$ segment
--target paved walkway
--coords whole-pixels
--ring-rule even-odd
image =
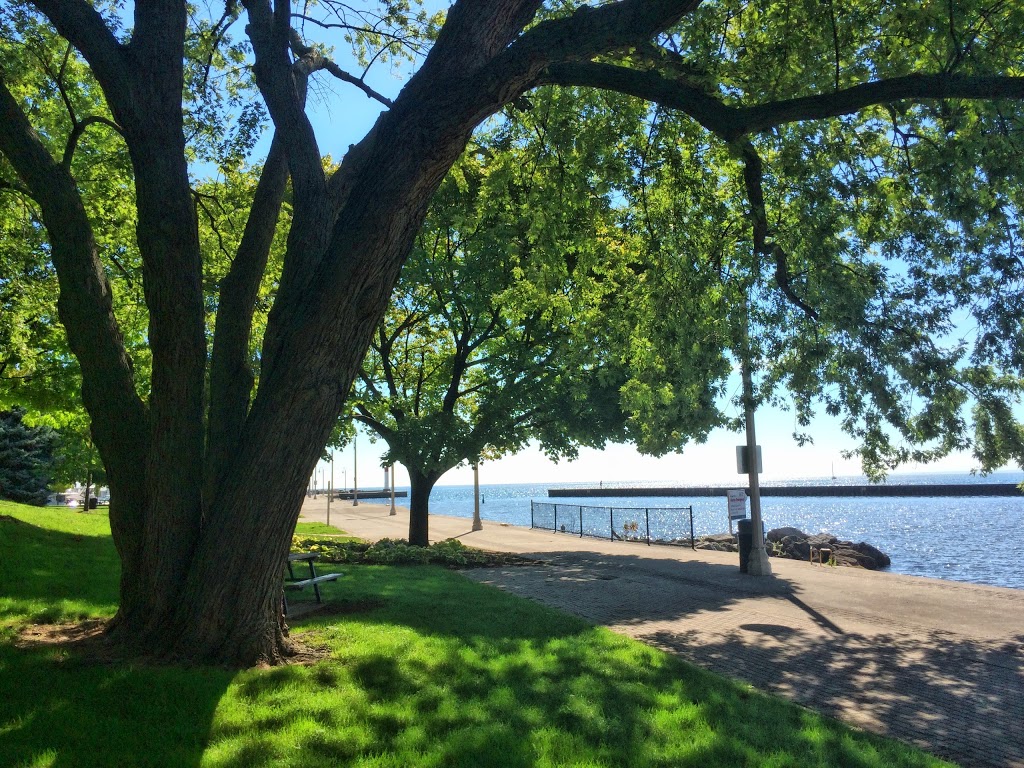
[[[577,615],[676,654],[700,666],[737,678],[869,731],[901,739],[963,765],[1024,768],[1024,590],[1004,589],[773,559],[773,578],[759,579],[739,574],[736,554],[579,538],[484,521],[484,531],[471,532],[469,519],[431,516],[431,540],[454,537],[482,549],[521,553],[543,561],[544,565],[466,571],[468,577]],[[400,507],[393,518],[385,505],[332,503],[331,524],[366,539],[407,537],[408,512]],[[309,500],[303,510],[303,518],[325,520],[325,501]]]

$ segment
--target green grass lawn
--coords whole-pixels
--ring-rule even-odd
[[[328,537],[334,541],[357,541],[358,539],[343,533],[333,526],[318,522],[300,522],[296,525],[295,534],[302,536],[321,536]]]
[[[39,509],[1,503],[0,535],[0,766],[503,766],[929,766],[943,763],[904,745],[854,731],[828,719],[695,668],[668,655],[563,614],[470,581],[437,567],[346,566],[345,578],[323,585],[330,609],[297,622],[293,630],[308,645],[328,649],[328,658],[314,665],[234,672],[219,669],[87,664],[59,648],[16,648],[16,630],[30,623],[108,616],[115,610],[118,569],[105,514]]]

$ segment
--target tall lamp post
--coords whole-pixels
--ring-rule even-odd
[[[764,542],[760,502],[759,471],[754,418],[753,389],[749,360],[749,347],[741,362],[741,368],[746,436],[746,454],[751,508],[752,546],[748,563],[748,574],[756,576],[771,576],[772,571]]]
[[[329,487],[328,491],[327,510],[326,522],[329,527],[330,525],[331,502],[333,494],[334,466],[334,451],[332,447],[331,452],[331,465]]]
[[[353,506],[358,506],[358,489],[357,472],[358,454],[357,447],[358,429],[356,429],[353,439],[354,458],[353,477]]]

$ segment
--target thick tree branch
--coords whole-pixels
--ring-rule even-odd
[[[742,143],[741,149],[744,166],[744,181],[751,209],[750,213],[755,252],[769,256],[775,261],[775,279],[778,286],[787,299],[813,320],[818,320],[817,312],[798,296],[791,285],[788,267],[788,257],[783,248],[770,237],[763,190],[763,165],[760,157],[752,144],[747,141]]]
[[[620,0],[596,7],[583,6],[567,17],[543,22],[522,35],[500,56],[495,57],[494,67],[509,72],[523,73],[529,71],[535,74],[545,67],[556,63],[588,60],[601,54],[647,44],[653,36],[669,28],[700,5],[701,0]]]
[[[290,174],[297,201],[297,212],[309,201],[325,197],[326,181],[321,162],[321,156],[312,127],[304,111],[305,91],[304,77],[298,88],[295,79],[296,73],[289,56],[293,41],[289,18],[282,21],[281,16],[287,13],[288,3],[278,3],[276,9],[272,9],[268,0],[248,0],[244,3],[250,18],[246,30],[252,43],[255,57],[254,71],[259,86],[287,155]]]
[[[1007,99],[1024,99],[1024,77],[1002,76],[914,75],[862,84],[831,93],[777,101],[749,107],[724,105],[718,97],[685,78],[669,77],[654,70],[638,70],[616,65],[592,62],[550,65],[537,79],[537,84],[573,85],[611,90],[639,97],[683,112],[726,141],[733,141],[741,137],[788,123],[842,116],[873,106],[908,100],[929,100],[957,98],[990,100]]]
[[[994,100],[1005,99],[1024,99],[1024,76],[964,76],[941,74],[915,75],[861,84],[834,93],[804,97],[739,109],[740,120],[744,127],[744,133],[753,133],[786,123],[835,117],[854,113],[870,106],[910,100],[914,101],[952,99]]]
[[[357,412],[353,417],[358,421],[369,427],[379,434],[391,448],[397,437],[397,433],[378,420],[374,418],[370,412],[362,405],[357,405]]]
[[[112,294],[99,259],[91,225],[74,182],[67,169],[51,157],[4,83],[0,80],[0,150],[14,168],[39,204],[50,239],[52,257],[60,287],[58,312],[67,334],[69,346],[81,365],[83,377],[83,399],[92,417],[92,434],[104,460],[113,493],[119,494],[110,514],[120,525],[115,542],[123,559],[130,564],[135,557],[145,500],[132,490],[143,486],[136,481],[148,455],[149,413],[136,392],[132,367],[113,311]]]
[[[132,42],[121,46],[100,15],[86,0],[37,0],[37,6],[88,61],[117,124],[121,126],[133,166],[138,217],[137,240],[144,265],[143,286],[149,315],[148,340],[153,356],[148,422],[149,452],[141,470],[144,474],[148,504],[159,505],[159,513],[145,516],[143,549],[160,554],[158,563],[145,573],[154,580],[134,592],[153,603],[142,610],[158,615],[172,604],[185,580],[202,524],[201,486],[194,479],[203,475],[205,367],[207,348],[198,227],[189,183],[184,132],[183,94],[187,4],[178,0],[151,0],[136,4]],[[83,368],[86,386],[94,386]]]
[[[108,101],[114,109],[113,101],[120,97],[127,98],[132,90],[131,75],[125,48],[118,42],[98,11],[86,0],[33,0],[34,4],[54,25],[58,32],[80,52],[89,63],[108,96]]]
[[[90,126],[99,124],[105,125],[123,137],[122,129],[113,121],[108,118],[96,115],[92,115],[80,120],[74,120],[73,128],[67,140],[62,160],[62,164],[66,168],[70,169],[74,154],[81,137]]]
[[[551,48],[552,40],[538,35],[516,51],[513,42],[537,9],[541,0],[459,0],[449,13],[448,19],[429,55],[367,137],[351,150],[329,186],[335,206],[315,230],[328,236],[325,243],[314,240],[308,267],[286,292],[284,280],[276,302],[273,333],[268,324],[259,389],[248,416],[238,452],[212,506],[221,526],[234,526],[224,517],[235,509],[234,501],[254,485],[267,485],[256,473],[257,467],[285,466],[288,476],[276,479],[278,486],[301,489],[341,409],[433,195],[479,122],[528,89],[553,53],[571,58],[580,47],[597,53],[629,46],[635,40],[647,40],[697,4],[680,0],[624,0],[588,11],[597,28],[574,13],[575,23],[546,29],[572,37]],[[265,84],[284,87],[283,69],[287,59],[287,30],[265,18],[269,11],[264,0],[248,0],[250,29],[259,65],[273,66],[260,88],[277,98]],[[294,521],[301,495],[282,491],[274,498],[281,506],[281,528]],[[266,436],[300,433],[307,436],[299,447]],[[286,261],[308,259],[293,236]],[[218,542],[205,538],[198,557],[215,554]],[[196,592],[211,593],[196,573]],[[281,123],[271,108],[278,131],[292,130]],[[594,31],[599,42],[582,37]],[[289,165],[295,162],[288,142]]]
[[[254,194],[245,229],[235,257],[221,284],[210,369],[210,400],[208,422],[204,499],[212,499],[216,486],[229,466],[243,428],[255,378],[250,363],[249,347],[255,305],[268,260],[288,180],[288,169],[282,142],[275,136]]]
[[[487,64],[500,52],[508,47],[530,21],[542,4],[541,0],[458,0],[448,11],[446,21],[439,33],[437,40],[420,71],[427,73],[427,80],[432,72],[444,70],[450,73],[460,72],[465,76]]]
[[[254,69],[258,85],[267,105],[286,156],[294,195],[293,216],[278,295],[271,313],[264,339],[262,370],[266,373],[274,369],[289,321],[307,299],[307,289],[329,243],[333,220],[337,212],[328,193],[327,182],[314,132],[304,110],[309,63],[301,59],[293,65],[288,52],[295,50],[300,56],[308,50],[292,33],[287,3],[279,3],[272,10],[268,0],[245,0],[250,23],[246,27],[256,58]]]

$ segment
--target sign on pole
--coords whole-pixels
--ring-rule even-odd
[[[747,516],[747,510],[746,506],[747,496],[745,489],[730,489],[727,491],[728,503],[728,511],[730,523],[734,520],[745,519]]]
[[[737,474],[750,474],[750,470],[747,459],[748,455],[747,445],[736,446]],[[761,445],[756,446],[756,472],[759,474],[763,472]]]

